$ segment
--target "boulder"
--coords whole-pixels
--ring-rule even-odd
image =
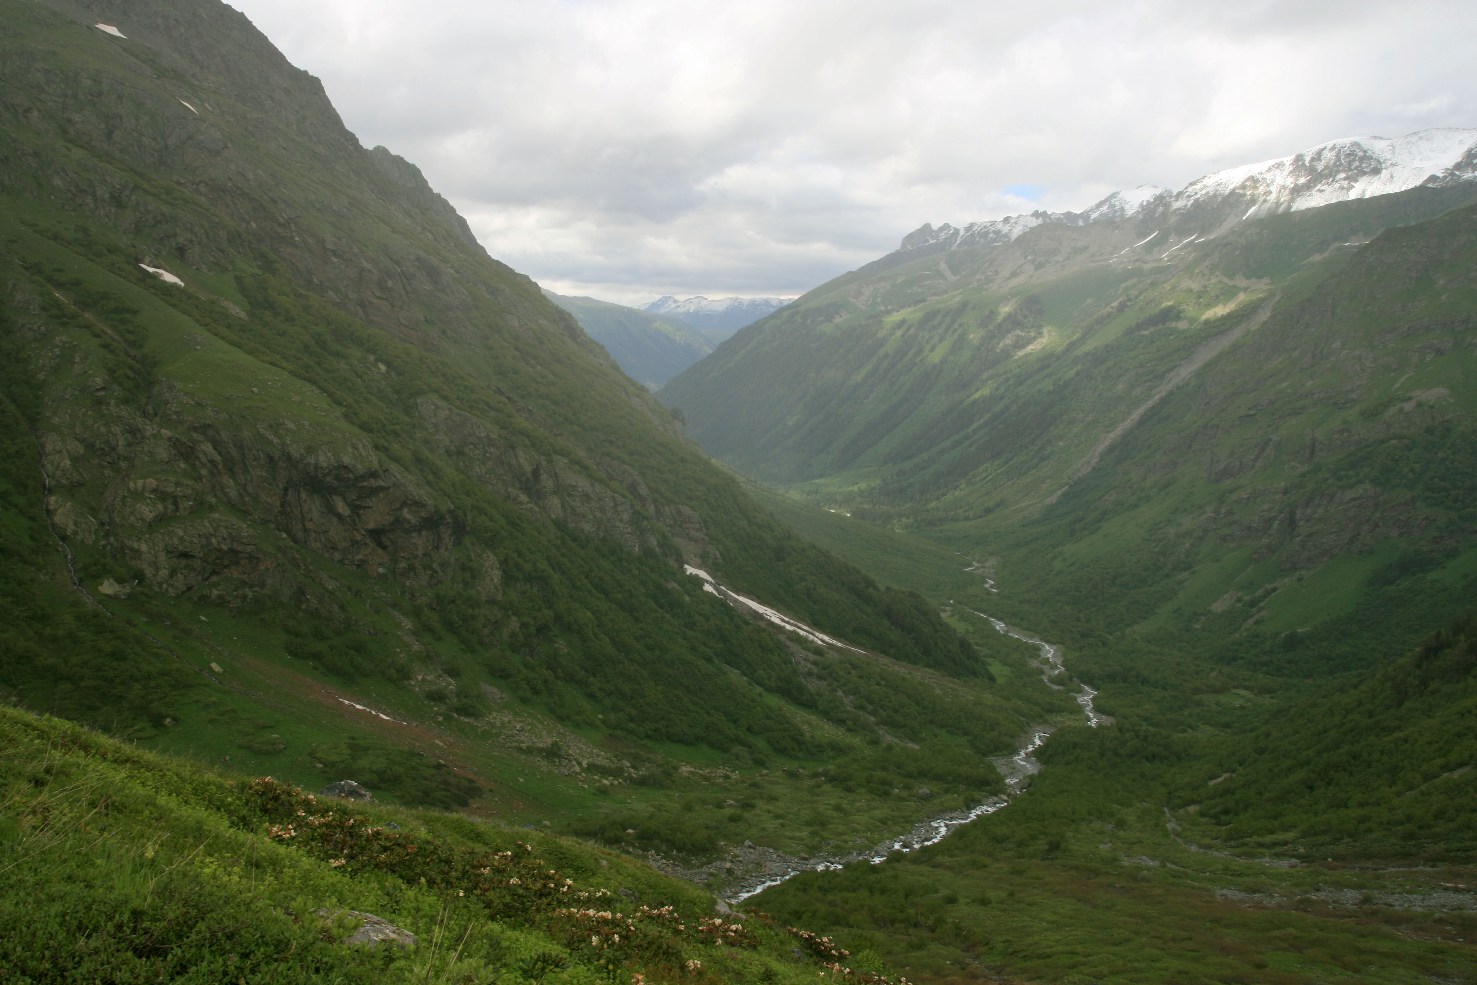
[[[335,921],[343,920],[356,922],[359,926],[341,942],[347,944],[377,947],[382,944],[390,944],[407,949],[415,946],[418,940],[415,934],[398,927],[375,915],[365,912],[350,910],[337,911],[318,910],[319,916]]]
[[[338,797],[343,799],[364,801],[372,799],[372,793],[357,782],[350,780],[340,780],[325,786],[318,795],[326,797]]]

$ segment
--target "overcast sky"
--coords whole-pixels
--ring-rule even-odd
[[[1394,136],[1431,127],[1477,127],[1477,4],[1469,0],[1238,0],[1042,0],[1011,4],[949,0],[375,0],[231,0],[297,65],[320,77],[348,126],[367,147],[382,144],[415,163],[464,216],[489,252],[555,291],[635,304],[661,295],[796,295],[896,248],[902,236],[924,223],[965,223],[1044,208],[1081,210],[1111,191],[1150,183],[1176,189],[1211,170],[1288,155],[1341,136]]]

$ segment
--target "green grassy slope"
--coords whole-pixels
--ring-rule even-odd
[[[314,796],[269,778],[237,778],[147,753],[57,720],[0,707],[0,873],[0,973],[7,981],[346,982],[532,981],[554,983],[628,982],[813,981],[836,959],[854,963],[815,938],[759,916],[719,915],[713,897],[622,856],[580,842],[437,814]],[[347,944],[365,922],[365,913],[414,936],[414,943]],[[878,964],[863,960],[846,980],[880,983],[890,981]]]
[[[1472,280],[1471,208],[1414,226],[1389,231],[1336,265],[1291,282],[1274,311],[1147,410],[1082,476],[1012,533],[984,518],[964,525],[1001,544],[1021,544],[1020,572],[1052,583],[1059,602],[1096,609],[1104,628],[1189,631],[1205,639],[1248,634],[1295,637],[1379,595],[1385,623],[1404,625],[1401,649],[1461,613],[1472,575],[1474,440],[1470,382],[1477,286]],[[1118,580],[1118,593],[1100,591],[1104,579]]]
[[[962,508],[1025,507],[1037,487],[1065,484],[1098,438],[1133,411],[1177,365],[1288,279],[1389,227],[1430,217],[1471,199],[1470,189],[1417,192],[1261,220],[1188,250],[1176,261],[1108,263],[1119,241],[1087,242],[1098,262],[1085,262],[1070,246],[1071,238],[1099,235],[1089,230],[1041,228],[1006,247],[978,247],[855,272],[812,291],[777,317],[743,332],[663,390],[663,400],[684,410],[692,433],[716,456],[766,481],[788,486],[819,479],[815,492],[836,505],[916,508],[953,495],[963,495]],[[1035,264],[1028,276],[1016,269],[1024,254]]]

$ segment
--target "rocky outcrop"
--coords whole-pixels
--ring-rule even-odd
[[[343,944],[376,947],[386,944],[405,949],[417,946],[418,940],[416,935],[373,914],[354,910],[333,911],[322,909],[317,912],[318,916],[339,925],[354,926],[354,930],[341,940]]]
[[[455,461],[465,473],[501,496],[548,520],[556,521],[594,537],[611,540],[634,552],[661,551],[666,540],[656,516],[659,507],[636,471],[613,461],[583,466],[560,455],[536,454],[495,431],[484,422],[429,395],[418,402],[418,413],[436,447]],[[675,510],[687,539],[701,538],[701,523],[693,512]]]
[[[265,521],[296,543],[342,564],[377,575],[395,569],[414,578],[430,577],[426,570],[450,550],[457,538],[452,514],[436,505],[428,491],[380,460],[364,437],[343,445],[297,444],[280,432],[259,428],[250,433],[204,426],[173,442],[181,461],[194,468],[211,497]]]
[[[16,48],[0,67],[0,112],[20,137],[0,143],[0,191],[82,212],[125,239],[148,243],[148,263],[188,274],[219,273],[256,265],[400,340],[440,354],[472,353],[489,380],[512,363],[587,370],[592,347],[572,321],[547,306],[531,281],[488,259],[465,222],[414,166],[382,147],[366,151],[344,127],[316,78],[293,67],[237,12],[211,1],[129,8],[121,39],[99,35],[89,25],[123,16],[99,0],[58,0],[34,15],[98,55],[63,71],[30,48]],[[464,533],[453,506],[429,479],[390,463],[321,391],[306,395],[302,407],[274,403],[233,365],[197,387],[170,371],[152,379],[147,361],[80,297],[61,301],[124,360],[109,359],[46,322],[44,290],[11,304],[36,316],[26,327],[38,375],[48,379],[47,416],[37,429],[51,486],[48,508],[59,532],[79,545],[95,545],[136,570],[141,586],[173,595],[286,598],[299,596],[309,552],[341,565],[420,586],[439,581]],[[556,428],[518,401],[519,422],[485,419],[428,398],[420,413],[428,442],[498,495],[546,520],[633,550],[671,555],[706,545],[702,522],[691,509],[658,503],[636,471],[570,444],[557,452],[537,432]],[[485,544],[473,561],[482,598],[499,596],[503,572]],[[636,415],[674,427],[656,404],[633,392]],[[206,360],[220,357],[219,341],[202,336],[194,345]],[[120,366],[134,377],[134,392],[123,394]],[[223,296],[214,298],[246,320],[245,309]]]
[[[35,370],[57,381],[37,435],[48,485],[47,508],[55,528],[73,544],[99,546],[136,570],[144,587],[173,596],[194,593],[224,601],[297,596],[296,548],[375,576],[390,574],[415,585],[434,582],[460,537],[454,514],[419,483],[383,461],[363,434],[325,415],[229,411],[220,397],[192,397],[174,382],[160,381],[142,407],[123,397],[96,354],[59,331]],[[44,326],[32,325],[33,334],[45,335]]]

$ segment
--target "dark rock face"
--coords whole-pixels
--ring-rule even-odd
[[[607,461],[582,466],[562,456],[538,456],[516,445],[478,419],[431,397],[419,402],[418,410],[432,442],[461,466],[468,475],[504,497],[551,521],[557,521],[592,536],[615,541],[633,552],[660,550],[659,508],[639,474],[620,463]],[[677,515],[676,525],[684,535],[691,535],[691,517]]]
[[[376,576],[393,573],[411,583],[431,583],[458,539],[455,517],[418,483],[382,460],[365,437],[340,428],[313,433],[291,417],[244,419],[211,401],[189,396],[171,385],[161,385],[146,409],[112,401],[63,400],[55,404],[40,439],[49,488],[47,507],[54,523],[70,542],[105,547],[139,570],[146,587],[173,596],[200,590],[209,596],[288,598],[294,589],[280,546],[284,542]],[[93,366],[78,356],[71,396],[91,385]]]

